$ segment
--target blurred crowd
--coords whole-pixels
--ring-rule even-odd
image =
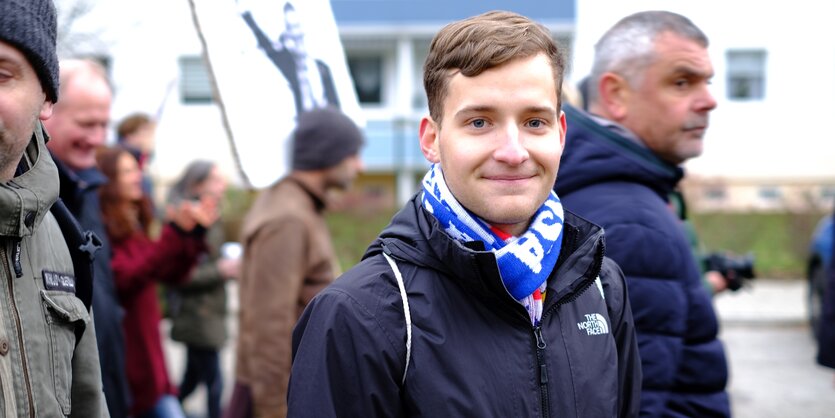
[[[228,182],[215,161],[191,160],[163,199],[155,200],[155,185],[147,170],[154,156],[156,120],[141,111],[112,122],[113,87],[102,64],[86,59],[57,60],[55,10],[51,0],[0,0],[0,269],[0,416],[181,418],[184,400],[204,385],[207,417],[362,416],[631,416],[722,417],[731,415],[727,364],[711,296],[738,288],[754,276],[753,261],[720,254],[701,254],[679,187],[685,161],[699,156],[715,100],[707,88],[713,75],[706,35],[686,17],[662,10],[627,15],[599,40],[592,74],[576,88],[563,81],[565,53],[543,26],[520,14],[493,11],[448,24],[436,35],[423,69],[429,112],[419,123],[420,148],[431,165],[415,195],[371,244],[358,264],[342,274],[325,217],[332,190],[347,190],[362,171],[363,133],[339,108],[326,69],[298,52],[304,41],[292,5],[286,6],[284,44],[267,39],[246,10],[242,15],[276,66],[296,81],[296,122],[291,139],[289,172],[258,194],[233,238],[222,217]],[[172,378],[164,344],[167,338],[183,344],[186,357],[182,375]],[[229,341],[228,283],[239,289],[236,341]],[[220,353],[235,346],[234,376],[224,376]],[[822,351],[821,363],[832,366],[832,351]],[[170,320],[170,335],[162,335],[162,318]],[[106,141],[112,127],[117,141]]]

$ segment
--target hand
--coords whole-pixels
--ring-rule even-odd
[[[166,220],[173,223],[184,231],[190,232],[198,225],[208,228],[219,219],[218,204],[218,199],[210,196],[204,196],[199,202],[187,201],[183,201],[175,206],[168,206],[166,209]]]
[[[727,289],[728,287],[728,283],[724,276],[720,272],[716,271],[709,271],[705,273],[705,280],[710,284],[713,294],[717,294]]]
[[[240,276],[241,272],[241,263],[239,258],[232,259],[228,258],[221,258],[216,261],[216,266],[221,275],[224,279],[231,280],[238,280]]]
[[[191,202],[184,201],[176,205],[167,205],[165,212],[165,220],[174,224],[184,231],[189,232],[196,226],[196,222],[191,215],[189,209]]]
[[[205,228],[209,228],[213,224],[218,221],[220,215],[219,210],[219,198],[217,197],[206,194],[201,198],[199,202],[189,202],[191,206],[189,210],[192,218],[195,222]]]

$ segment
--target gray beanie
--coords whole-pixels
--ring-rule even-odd
[[[52,0],[0,0],[0,39],[20,50],[26,57],[38,75],[42,87],[49,101],[56,102],[58,97],[59,75],[58,57],[56,51],[56,38],[57,28],[55,7]]]
[[[348,157],[358,153],[363,142],[363,137],[361,131],[351,119],[336,109],[328,107],[302,113],[299,117],[297,126],[293,135],[293,148],[292,168],[300,170],[312,170],[328,168],[338,164]]]

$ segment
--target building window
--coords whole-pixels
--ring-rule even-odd
[[[196,56],[190,56],[188,57],[181,57],[179,61],[180,67],[180,90],[182,102],[188,104],[200,104],[211,103],[213,99],[212,89],[210,80],[208,70],[202,57]]]
[[[380,55],[365,55],[361,56],[351,56],[347,58],[349,69],[352,77],[359,102],[364,105],[378,105],[382,104],[383,98],[383,57]]]
[[[726,199],[727,195],[725,187],[721,186],[710,186],[705,189],[704,194],[705,198],[711,201],[722,201]]]
[[[763,100],[765,93],[765,63],[766,53],[762,50],[729,50],[727,53],[727,94],[729,99],[736,100]]]
[[[781,198],[782,194],[779,188],[775,186],[763,186],[758,190],[758,194],[760,198],[764,201],[769,202],[776,202]]]

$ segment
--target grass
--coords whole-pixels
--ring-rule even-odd
[[[693,221],[703,248],[708,251],[728,251],[740,255],[751,253],[755,256],[755,269],[758,277],[779,278],[801,278],[805,276],[805,272],[809,241],[817,222],[822,218],[822,213],[801,214],[787,213],[752,213],[742,214],[720,213],[693,214]],[[367,247],[389,221],[394,212],[392,211],[328,213],[327,218],[341,266],[345,270],[358,262]]]
[[[755,257],[755,267],[758,277],[779,278],[801,278],[805,276],[806,261],[810,238],[818,221],[823,217],[824,213],[783,213],[691,213],[691,218],[700,240],[702,248],[707,251],[728,251],[741,255],[751,252]],[[368,246],[388,223],[397,209],[353,209],[326,213],[326,217],[331,233],[335,250],[343,271],[348,269],[359,261]],[[227,224],[228,238],[234,239],[246,210],[254,199],[255,193],[241,190],[229,190],[228,204],[224,209],[224,219]]]
[[[753,253],[755,260],[755,269],[759,277],[780,278],[800,278],[805,276],[806,260],[811,236],[817,223],[825,215],[821,213],[811,213],[801,214],[785,213],[749,213],[741,214],[717,213],[693,214],[692,219],[704,249],[711,251],[727,250],[738,254]]]
[[[331,232],[335,252],[337,253],[342,271],[346,271],[360,260],[366,249],[388,223],[396,211],[392,210],[358,211],[327,212],[326,219]]]

